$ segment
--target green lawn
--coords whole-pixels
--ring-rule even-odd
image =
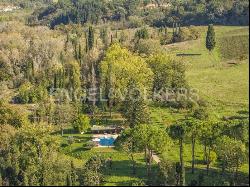
[[[112,156],[113,164],[112,169],[107,169],[105,172],[105,181],[104,186],[130,186],[134,182],[146,179],[146,169],[144,161],[144,157],[142,153],[135,154],[135,158],[137,163],[137,174],[133,175],[131,171],[131,163],[126,153],[120,152],[112,148],[92,148],[90,151],[86,146],[86,142],[91,141],[92,134],[86,134],[82,135],[78,134],[73,134],[64,134],[64,137],[62,139],[62,151],[65,155],[69,156],[73,159],[76,164],[77,168],[82,168],[85,162],[92,156],[96,155],[100,155],[104,158],[107,159]],[[68,137],[74,137],[74,143],[70,145],[66,145],[68,141]],[[68,131],[70,132],[70,128]]]
[[[248,110],[249,96],[249,65],[248,63],[249,59],[241,61],[239,64],[230,66],[228,63],[228,59],[223,59],[220,52],[219,39],[223,37],[235,35],[248,35],[249,29],[248,27],[215,27],[217,38],[217,48],[211,53],[209,53],[205,46],[205,41],[206,27],[199,27],[203,34],[201,39],[194,41],[190,41],[167,46],[166,49],[169,54],[185,53],[189,54],[196,53],[201,54],[201,56],[196,56],[176,57],[178,58],[186,63],[187,69],[187,80],[191,87],[197,89],[200,97],[205,99],[209,102],[211,114],[216,117],[220,118],[226,116],[234,115],[240,111]],[[240,60],[234,60],[237,64]]]

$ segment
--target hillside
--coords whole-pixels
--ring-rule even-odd
[[[61,23],[66,24],[71,22],[76,23],[82,23],[101,24],[109,22],[118,22],[122,21],[124,23],[119,27],[133,27],[132,24],[140,24],[143,22],[149,25],[158,27],[165,26],[172,26],[172,24],[176,22],[185,25],[202,25],[210,23],[228,25],[249,25],[249,2],[245,0],[239,1],[229,0],[225,2],[219,0],[211,1],[202,1],[198,0],[184,1],[174,1],[170,0],[160,1],[148,1],[136,0],[130,1],[126,0],[104,1],[105,0],[99,1],[88,0],[82,1],[60,1],[51,5],[46,8],[34,12],[32,19],[29,24],[45,24],[49,25],[53,28]]]
[[[0,186],[249,186],[249,26],[249,2],[245,0],[178,0],[38,0],[3,0],[0,4]]]
[[[247,111],[249,100],[249,90],[248,79],[249,71],[248,64],[249,57],[247,52],[249,49],[249,43],[247,42],[249,38],[248,32],[250,28],[232,27],[216,27],[218,49],[211,54],[206,51],[204,38],[206,33],[203,33],[203,39],[199,40],[176,44],[170,51],[176,53],[199,53],[203,55],[196,57],[183,57],[183,60],[188,63],[187,77],[191,85],[198,90],[200,94],[211,102],[211,110],[217,115],[227,115],[231,113],[238,112],[244,107]],[[234,33],[237,33],[236,40],[232,40],[231,38]],[[225,46],[231,46],[231,49],[225,49]],[[246,45],[240,46],[236,44],[241,44],[246,43]],[[220,43],[226,39],[227,43]],[[244,56],[243,61],[239,56]],[[235,54],[236,50],[241,53]],[[205,27],[200,29],[205,30]],[[221,45],[224,47],[221,50]],[[167,51],[168,47],[166,47]]]

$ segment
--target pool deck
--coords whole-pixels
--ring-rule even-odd
[[[93,134],[92,138],[93,136],[93,140],[95,138],[104,138],[102,137],[109,138],[114,138],[115,139],[120,135],[116,134]]]

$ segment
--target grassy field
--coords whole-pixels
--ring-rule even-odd
[[[248,27],[225,27],[219,26],[215,28],[217,40],[217,48],[211,53],[209,53],[205,46],[205,41],[206,27],[199,27],[203,34],[202,33],[202,38],[198,40],[179,43],[165,47],[168,53],[173,54],[183,53],[190,54],[202,54],[199,56],[194,56],[176,57],[179,58],[187,64],[187,79],[190,86],[198,90],[200,96],[208,101],[210,105],[210,111],[212,115],[219,118],[226,116],[234,115],[238,112],[244,110],[248,111],[249,96],[249,84],[248,86],[249,78],[249,65],[248,63],[249,59],[248,55],[246,60],[232,59],[226,59],[222,56],[230,56],[226,54],[222,55],[220,40],[226,37],[230,38],[231,36],[240,37],[248,35],[249,29]],[[243,49],[237,49],[237,51],[241,51],[245,54],[249,52],[245,44]],[[236,47],[243,47],[240,45],[236,46],[233,40],[232,43],[226,45],[232,45]],[[231,51],[225,49],[224,53],[230,53]],[[233,65],[228,62],[231,62],[234,61]],[[236,49],[232,47],[231,50]],[[247,41],[248,47],[249,49],[249,45]],[[245,40],[247,40],[246,36]]]
[[[92,139],[92,135],[90,134],[78,135],[80,134],[69,134],[64,134],[64,137],[62,139],[62,151],[68,156],[74,160],[74,162],[78,168],[82,168],[85,162],[92,156],[97,155],[101,155],[105,160],[112,156],[113,164],[112,170],[108,168],[105,172],[105,181],[104,186],[131,186],[135,182],[142,181],[140,180],[146,179],[146,167],[144,161],[143,153],[139,153],[135,155],[137,170],[137,174],[135,175],[132,174],[131,163],[126,153],[119,152],[113,148],[96,148],[90,149],[86,148],[86,142]],[[74,143],[69,145],[67,142],[69,137],[74,137]],[[71,132],[71,128],[65,131]]]

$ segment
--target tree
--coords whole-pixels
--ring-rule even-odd
[[[71,169],[70,173],[70,177],[72,182],[71,181],[72,185],[72,186],[76,186],[77,185],[78,175],[77,175],[75,166],[73,161],[71,161],[71,166],[70,171]]]
[[[84,115],[80,115],[77,117],[78,118],[74,120],[72,124],[73,128],[79,133],[81,133],[86,132],[89,128],[90,130],[90,120],[88,116]]]
[[[24,125],[28,123],[28,117],[26,113],[22,111],[21,111],[17,108],[12,107],[0,100],[0,126],[3,125],[10,125],[16,128],[19,128]]]
[[[143,27],[143,28],[136,31],[135,35],[135,39],[138,41],[142,39],[148,39],[149,37],[149,33],[147,28],[145,27]]]
[[[74,91],[74,93],[72,97],[73,100],[74,98],[76,91],[80,91],[78,89],[80,88],[81,84],[81,80],[80,78],[81,76],[79,63],[77,61],[73,60],[74,61],[69,61],[65,64],[66,74],[66,88],[70,91]]]
[[[232,120],[228,120],[223,122],[222,134],[228,136],[233,139],[242,141],[245,145],[249,145],[249,119],[236,119]]]
[[[23,126],[16,131],[15,136],[10,136],[9,141],[9,146],[0,151],[2,163],[0,166],[3,176],[6,181],[9,181],[9,185],[13,186],[22,185],[38,186],[61,185],[65,185],[67,174],[70,166],[68,161],[59,153],[60,141],[57,136],[51,135],[52,131],[52,127],[45,124],[28,124]],[[2,139],[2,133],[1,136]]]
[[[134,82],[133,81],[129,83],[128,88],[128,92],[122,106],[122,113],[123,115],[127,120],[128,125],[132,128],[139,124],[149,123],[149,111],[146,103],[145,102],[141,92],[138,89],[138,88]]]
[[[153,87],[154,91],[159,91],[163,89],[171,88],[175,89],[188,87],[187,86],[187,85],[185,77],[185,66],[180,62],[178,62],[174,59],[169,56],[162,53],[158,54],[156,54],[149,57],[146,62],[149,65],[152,70],[154,74],[154,82]]]
[[[136,144],[136,141],[134,135],[134,130],[129,128],[122,132],[122,133],[117,139],[115,143],[117,149],[120,150],[124,151],[128,156],[132,164],[132,174],[135,175],[136,173],[136,166],[135,153],[136,153],[141,150],[140,149]]]
[[[185,129],[183,124],[177,124],[170,126],[169,131],[169,133],[170,137],[174,139],[179,141],[179,149],[180,149],[179,153],[180,165],[177,170],[179,171],[179,181],[181,186],[185,186],[185,168],[183,155],[184,151],[183,143],[185,135]]]
[[[193,112],[192,117],[198,120],[208,120],[208,116],[209,117],[207,109],[204,107],[197,107],[199,108],[195,108]]]
[[[105,48],[107,48],[109,44],[108,29],[106,28],[102,28],[100,31],[100,38],[101,38]]]
[[[208,29],[206,39],[206,47],[210,52],[215,48],[216,44],[215,33],[213,25],[210,24],[208,27]]]
[[[106,96],[109,95],[113,102],[111,103],[120,103],[124,100],[124,96],[125,96],[128,90],[129,82],[134,81],[139,90],[147,91],[149,94],[152,89],[152,79],[153,73],[145,62],[143,58],[132,53],[128,50],[121,47],[117,42],[108,49],[103,61],[102,61],[100,65],[101,73],[100,72],[101,79],[101,89],[108,93],[103,94]]]
[[[197,139],[200,135],[201,132],[202,122],[198,120],[192,119],[194,118],[190,118],[184,121],[185,124],[188,137],[192,138],[191,139],[192,145],[192,173],[194,173],[195,165],[195,147]]]
[[[94,156],[90,158],[84,166],[80,180],[81,185],[86,186],[100,186],[103,181],[103,174],[102,174],[104,167],[104,160],[99,156]]]
[[[144,149],[145,157],[145,161],[147,166],[147,170],[148,176],[149,178],[153,177],[150,175],[152,174],[151,170],[153,159],[153,157],[154,151],[159,153],[163,152],[166,148],[171,142],[167,134],[164,129],[160,128],[159,126],[146,124],[141,124],[134,127],[134,136],[136,141],[136,145]]]
[[[172,186],[176,185],[176,171],[175,164],[165,161],[163,161],[159,163],[158,168],[155,184],[153,185],[160,186]]]
[[[203,121],[201,128],[201,134],[200,139],[201,141],[204,146],[204,160],[207,166],[207,175],[209,174],[210,164],[213,162],[209,159],[211,158],[211,154],[214,149],[214,147],[216,143],[217,139],[221,134],[221,125],[219,122],[215,121]]]
[[[88,50],[92,50],[94,46],[95,41],[94,30],[94,29],[91,25],[88,30],[88,41],[87,39],[88,43]]]
[[[245,163],[246,159],[246,148],[244,144],[241,141],[232,139],[230,137],[226,136],[222,136],[222,137],[218,139],[218,141],[216,145],[216,150],[217,154],[220,159],[222,170],[223,174],[226,169],[229,169],[232,173],[232,177],[234,183],[238,178],[238,176],[239,168]]]
[[[53,120],[53,124],[58,125],[60,127],[61,131],[61,136],[65,135],[64,134],[64,128],[69,124],[71,124],[75,117],[76,113],[75,109],[71,104],[65,103],[57,103],[57,104],[54,110]]]

